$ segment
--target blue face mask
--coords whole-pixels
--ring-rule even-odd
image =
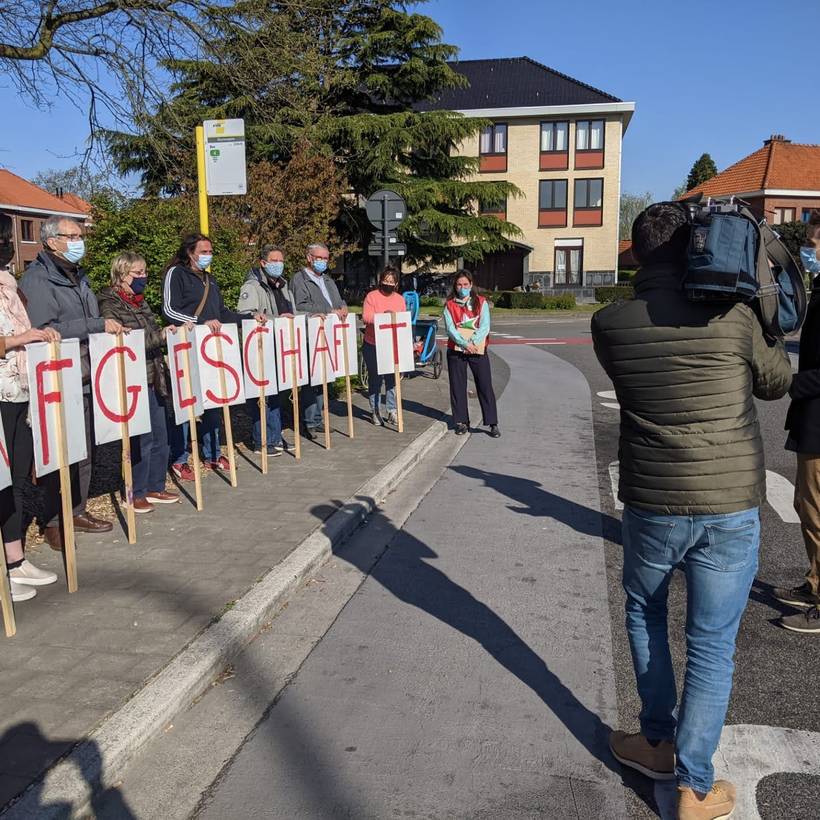
[[[263,267],[267,275],[274,278],[283,276],[284,268],[284,262],[274,261],[270,262],[265,262]]]
[[[313,259],[312,266],[314,271],[319,274],[323,274],[327,270],[328,264],[328,260],[324,259]]]
[[[131,280],[130,287],[134,294],[138,295],[143,293],[147,284],[147,277],[138,277]]]
[[[471,287],[467,287],[465,288],[463,287],[458,289],[459,294],[461,298],[468,298],[471,293]]]
[[[211,265],[213,258],[213,254],[200,254],[197,259],[197,264],[200,270],[204,271]]]
[[[80,239],[81,240],[72,240],[67,242],[67,248],[63,255],[66,260],[73,264],[79,263],[85,254],[85,245],[84,240]]]
[[[820,260],[817,259],[817,253],[814,247],[802,247],[800,250],[800,255],[801,261],[806,271],[812,274],[816,274],[820,273]]]

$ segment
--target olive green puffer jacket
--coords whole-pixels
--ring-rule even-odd
[[[758,506],[765,500],[764,451],[753,397],[772,401],[787,393],[793,373],[783,343],[767,344],[755,314],[747,305],[688,301],[680,286],[681,273],[672,267],[656,266],[642,269],[635,279],[635,299],[606,307],[593,316],[592,333],[597,357],[613,382],[621,409],[619,498],[626,504],[669,515],[698,515],[730,513]]]

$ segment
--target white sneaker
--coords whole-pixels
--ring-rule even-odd
[[[386,416],[386,422],[394,426],[398,424],[398,418],[397,411],[389,410]]]
[[[30,587],[21,585],[12,580],[10,582],[11,597],[13,602],[20,602],[32,599],[36,596],[36,590]]]
[[[29,586],[39,586],[48,585],[56,582],[58,578],[57,574],[53,572],[40,569],[24,558],[22,565],[9,571],[9,576],[11,580],[17,584]]]

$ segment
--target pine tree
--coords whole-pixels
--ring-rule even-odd
[[[700,157],[693,165],[688,175],[686,183],[686,192],[703,183],[717,175],[718,171],[714,161],[708,153],[704,153]]]
[[[456,147],[486,124],[448,111],[417,112],[414,105],[466,81],[447,64],[457,50],[441,41],[441,30],[431,18],[409,11],[398,0],[287,0],[278,4],[259,0],[241,0],[213,21],[221,37],[212,45],[221,60],[171,61],[165,66],[176,78],[171,98],[132,134],[108,133],[109,146],[120,172],[140,172],[147,193],[175,193],[192,189],[194,177],[193,128],[204,119],[244,117],[249,164],[264,161],[287,165],[297,145],[307,145],[318,155],[332,158],[353,195],[366,196],[382,186],[394,187],[408,200],[408,217],[401,231],[410,259],[440,262],[461,257],[471,261],[508,246],[508,238],[521,234],[516,225],[474,213],[476,200],[497,201],[520,193],[512,183],[469,180],[477,169],[477,158],[457,156]],[[359,212],[343,227],[358,246],[367,243],[369,228]]]

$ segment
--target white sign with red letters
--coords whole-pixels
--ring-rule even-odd
[[[202,393],[200,387],[199,370],[193,333],[188,333],[182,328],[177,328],[175,333],[168,332],[166,336],[175,420],[177,425],[189,421],[189,414],[191,406],[195,416],[199,416],[203,411]]]
[[[310,361],[310,384],[314,386],[335,380],[337,373],[337,361],[330,341],[333,337],[333,329],[338,319],[337,315],[331,313],[324,317],[308,317],[308,330]]]
[[[255,320],[251,319],[242,321],[244,377],[244,392],[247,399],[258,398],[261,389],[265,396],[277,394],[277,380],[273,321],[260,324]]]
[[[129,436],[135,436],[150,432],[151,428],[148,394],[144,330],[134,330],[122,336],[122,347],[118,343],[117,336],[107,333],[90,334],[89,339],[89,351],[91,367],[91,385],[93,401],[95,441],[98,445],[122,439],[122,423],[127,421]],[[125,407],[122,406],[122,395],[120,381],[120,356],[124,358],[125,374]]]
[[[374,318],[375,343],[377,356],[377,370],[379,375],[390,374],[397,372],[415,371],[413,347],[413,339],[411,314],[407,311],[393,313],[377,313]]]
[[[283,391],[307,384],[309,380],[307,328],[306,318],[303,314],[290,318],[277,317],[274,322],[276,353],[276,364],[279,390]],[[294,383],[294,369],[295,371],[295,386]]]
[[[237,324],[223,324],[219,331],[213,331],[206,325],[198,325],[193,329],[199,366],[203,405],[206,409],[217,408],[245,402],[243,386],[241,351]]]
[[[35,460],[35,473],[39,478],[60,468],[58,419],[61,412],[63,421],[62,430],[64,436],[68,464],[79,462],[87,457],[83,402],[80,344],[78,339],[67,339],[53,345],[46,343],[36,343],[26,346],[27,358],[27,370],[30,388],[30,408]],[[56,354],[52,357],[52,348]]]
[[[345,376],[354,376],[358,374],[358,333],[357,318],[355,314],[348,314],[346,318],[342,319],[335,314],[333,324],[326,330],[328,341],[331,348],[335,364],[335,371],[336,377]],[[345,336],[347,341],[347,367],[345,363]]]

